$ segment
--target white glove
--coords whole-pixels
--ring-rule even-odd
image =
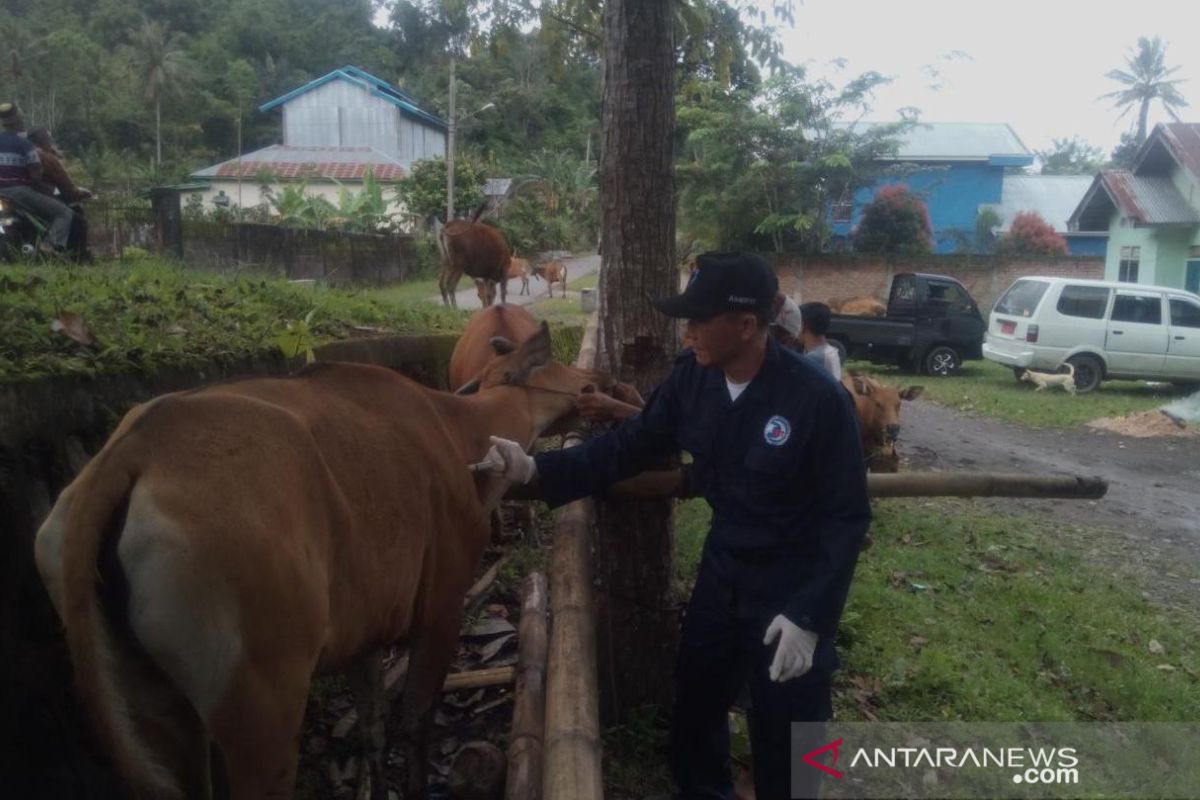
[[[769,668],[769,677],[776,682],[784,682],[802,676],[812,667],[813,657],[818,638],[816,633],[802,629],[782,615],[777,615],[769,625],[764,638],[764,645],[769,645],[779,638],[779,643],[773,660]]]
[[[470,466],[471,471],[483,471],[490,472],[514,483],[528,484],[537,474],[536,463],[532,457],[528,455],[519,443],[496,436],[489,436],[492,445],[482,461]]]

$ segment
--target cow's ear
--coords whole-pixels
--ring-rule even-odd
[[[856,374],[853,378],[853,382],[857,393],[863,396],[869,396],[872,392],[869,381],[864,377]]]
[[[553,357],[549,328],[547,323],[543,320],[538,331],[522,342],[516,357],[516,366],[508,382],[514,384],[521,385],[525,384],[533,370],[544,366],[550,363]]]
[[[498,355],[506,355],[516,350],[519,346],[502,336],[494,336],[488,341]]]
[[[924,387],[919,385],[915,386],[911,386],[904,389],[899,393],[902,400],[914,400],[922,394]]]

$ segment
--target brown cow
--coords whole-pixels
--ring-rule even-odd
[[[507,289],[506,279],[511,253],[503,234],[497,229],[478,220],[487,203],[478,208],[470,220],[453,220],[438,229],[436,238],[441,260],[439,287],[445,305],[457,307],[455,292],[463,274],[475,279],[482,305],[491,305],[496,295],[495,287],[499,284],[501,302],[505,302]]]
[[[896,449],[896,444],[901,428],[899,420],[901,401],[914,399],[922,393],[923,386],[912,386],[899,390],[894,387],[883,384],[870,376],[858,373],[850,373],[842,378],[842,385],[850,392],[856,407],[864,456],[867,461],[869,471],[880,473],[896,473],[899,467],[899,456]]]
[[[506,353],[480,375],[480,392],[468,397],[430,390],[384,367],[321,363],[292,377],[233,381],[160,397],[129,412],[105,446],[61,495],[36,538],[36,564],[63,623],[79,691],[97,734],[135,797],[208,797],[209,740],[222,750],[233,800],[291,797],[298,763],[298,742],[313,674],[350,669],[358,703],[359,726],[371,749],[363,774],[375,799],[387,798],[383,769],[382,652],[387,645],[404,641],[410,650],[400,726],[406,735],[406,798],[425,798],[428,736],[433,709],[455,651],[465,594],[489,534],[488,516],[508,487],[504,480],[470,472],[466,466],[485,457],[492,434],[529,444],[552,422],[573,410],[576,393],[600,377],[554,363],[547,326],[518,347],[496,339]]]
[[[832,299],[827,302],[832,312],[844,315],[882,317],[886,316],[887,306],[875,298],[863,296],[846,299]]]
[[[474,313],[456,344],[450,359],[448,371],[449,386],[453,390],[457,390],[479,375],[496,354],[490,342],[493,337],[500,336],[514,342],[524,341],[537,331],[539,322],[525,309],[516,305],[501,303],[483,309]]]
[[[559,261],[550,261],[542,264],[534,265],[531,269],[534,276],[545,280],[548,284],[548,294],[553,298],[553,287],[555,283],[560,283],[562,288],[562,297],[566,298],[567,284],[567,268],[565,264]]]
[[[511,280],[518,277],[521,281],[522,287],[519,294],[524,295],[530,294],[529,283],[529,272],[530,266],[528,260],[523,258],[518,258],[514,254],[510,261],[506,276],[506,280]]]

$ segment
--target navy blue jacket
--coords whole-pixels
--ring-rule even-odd
[[[694,492],[705,497],[714,512],[704,555],[705,563],[754,615],[768,620],[778,613],[822,637],[815,663],[833,668],[832,638],[846,600],[859,549],[871,518],[857,417],[848,393],[821,368],[771,339],[762,368],[736,401],[731,402],[723,371],[698,365],[690,350],[679,356],[671,373],[649,397],[643,410],[610,432],[574,448],[536,455],[542,495],[552,507],[602,491],[612,484],[643,471],[655,461],[683,449],[692,455],[691,476]]]

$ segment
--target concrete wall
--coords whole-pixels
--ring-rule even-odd
[[[774,258],[781,290],[799,301],[826,301],[830,299],[870,296],[886,302],[893,275],[905,272],[921,272],[955,277],[965,285],[985,314],[1003,292],[1018,278],[1033,275],[1073,277],[1083,279],[1103,279],[1104,261],[1098,258],[1041,258],[1013,259],[994,257],[931,256],[922,258],[888,258],[883,256],[824,254],[815,256],[778,256]]]

